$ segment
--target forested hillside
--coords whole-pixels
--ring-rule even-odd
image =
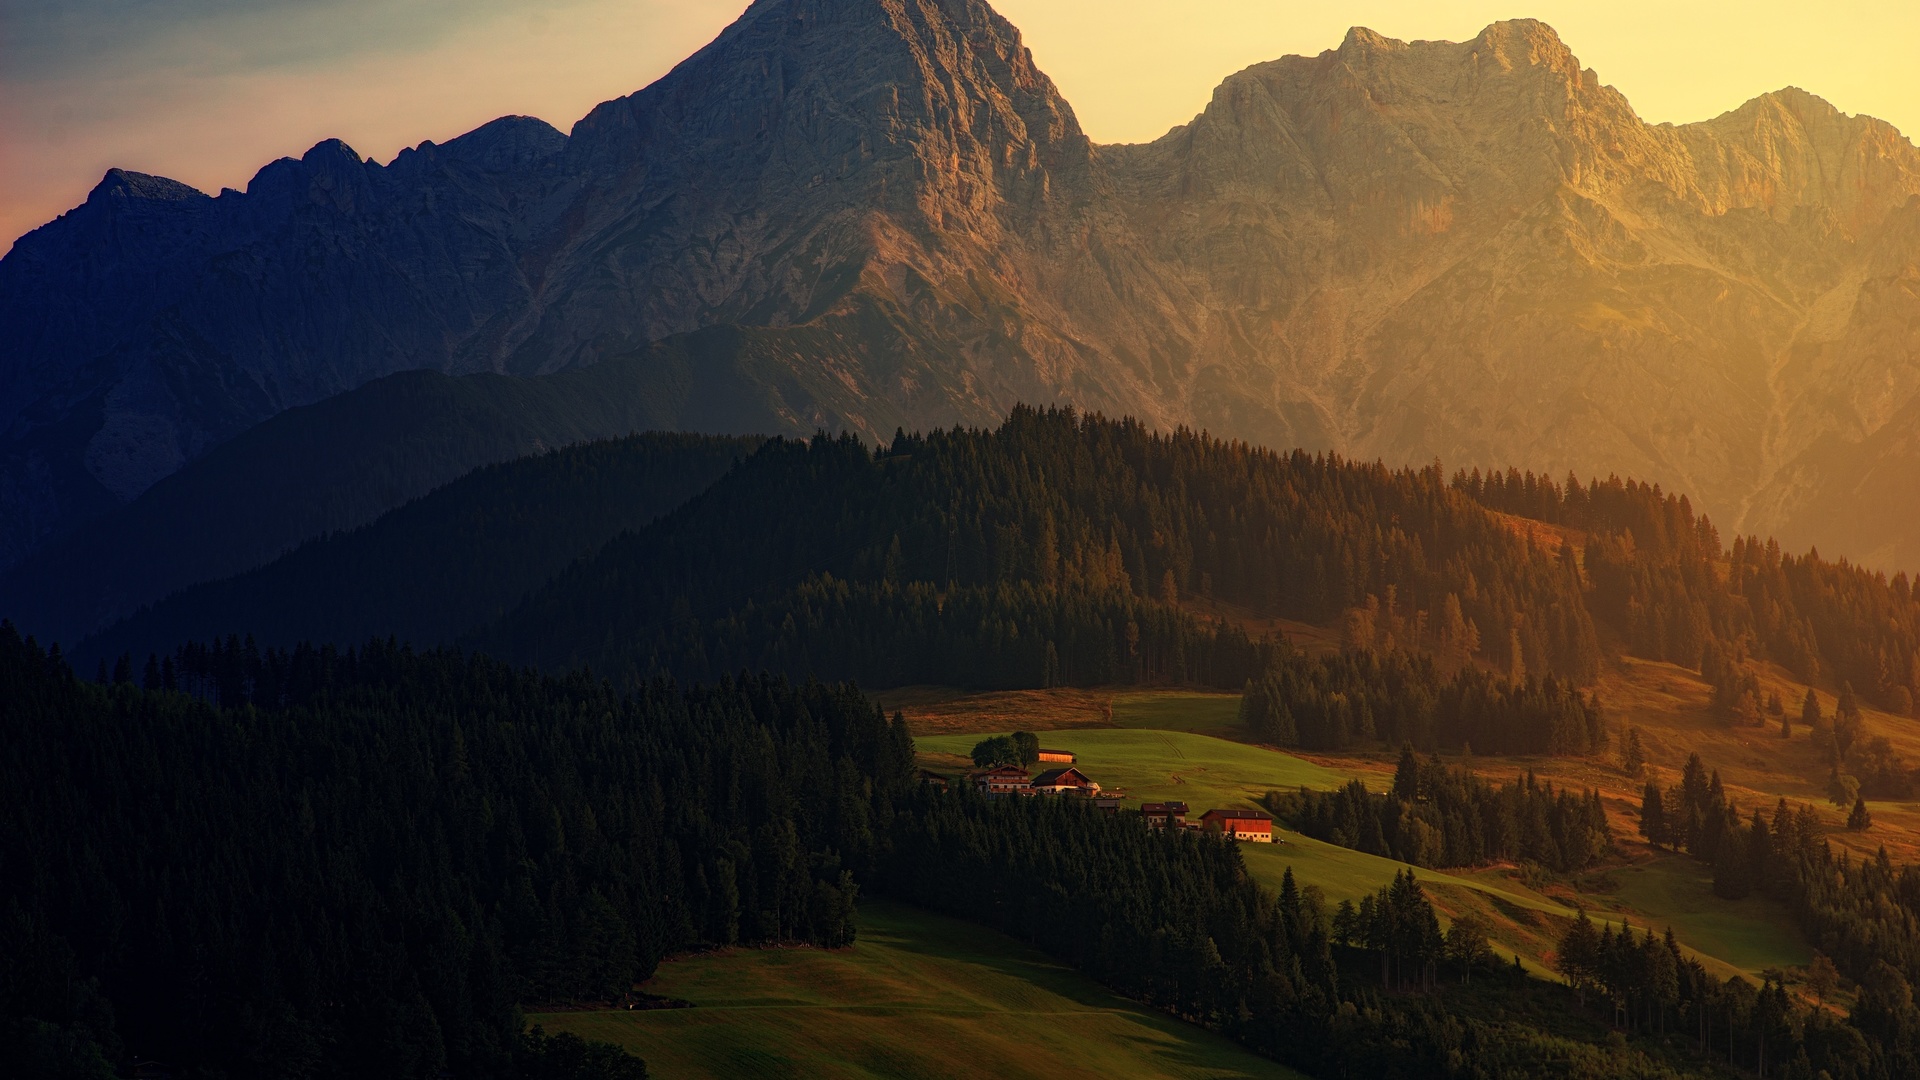
[[[620,532],[640,528],[702,491],[758,446],[760,439],[652,433],[583,444],[481,468],[358,529],[314,540],[258,570],[184,591],[93,638],[73,654],[79,659],[168,652],[182,641],[218,639],[240,628],[262,645],[292,646],[303,641],[349,643],[390,635],[419,646],[447,644],[497,619],[575,559],[590,553]]]
[[[1327,750],[1382,743],[1513,753],[1589,754],[1609,745],[1604,707],[1585,692],[1613,650],[1701,669],[1727,723],[1755,725],[1780,715],[1751,679],[1750,663],[1775,659],[1798,677],[1910,713],[1920,666],[1920,603],[1910,582],[1740,537],[1730,551],[1685,498],[1627,480],[1557,483],[1522,473],[1444,475],[1258,448],[1066,411],[1020,409],[996,430],[940,430],[871,449],[849,436],[770,441],[668,516],[646,523],[747,450],[745,442],[649,436],[489,468],[360,532],[315,543],[251,575],[190,590],[85,645],[84,662],[165,655],[178,641],[250,634],[257,646],[393,635],[423,644],[456,640],[557,671],[584,664],[628,687],[661,673],[696,682],[753,669],[887,686],[924,683],[979,689],[1148,683],[1247,688],[1246,724],[1268,742]],[[1349,657],[1310,657],[1248,633],[1218,611],[1336,626]],[[1851,762],[1855,776],[1888,771]]]
[[[1492,508],[1584,533],[1581,555],[1592,616],[1617,631],[1627,652],[1699,669],[1713,640],[1743,655],[1778,662],[1803,682],[1851,688],[1892,713],[1911,714],[1920,689],[1920,597],[1907,573],[1887,574],[1821,558],[1816,550],[1796,557],[1768,538],[1738,537],[1725,549],[1715,527],[1682,496],[1616,477],[1584,484],[1570,476],[1564,484],[1514,471],[1483,476],[1476,472],[1453,477],[1452,488]],[[1758,721],[1757,702],[1728,701],[1750,721]]]
[[[1132,421],[1021,408],[995,431],[954,430],[899,436],[875,451],[848,437],[773,442],[703,495],[650,528],[616,540],[566,573],[478,640],[492,651],[555,668],[584,663],[628,681],[662,670],[696,672],[759,664],[886,684],[916,681],[995,686],[1194,678],[1236,687],[1246,676],[1244,641],[1177,615],[1155,620],[1144,609],[1179,612],[1182,598],[1198,596],[1305,621],[1332,622],[1373,596],[1389,596],[1394,614],[1440,628],[1449,615],[1504,655],[1517,647],[1523,668],[1590,680],[1601,661],[1574,564],[1528,544],[1430,470],[1397,471],[1302,453],[1282,454],[1182,431],[1161,436]],[[1019,655],[1012,666],[948,648],[950,635]]]

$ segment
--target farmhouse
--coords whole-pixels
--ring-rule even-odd
[[[1150,828],[1182,827],[1186,824],[1185,817],[1188,812],[1187,804],[1180,801],[1142,803],[1140,811]]]
[[[1203,814],[1200,822],[1209,830],[1216,830],[1235,839],[1264,843],[1272,843],[1272,816],[1262,811],[1235,809],[1212,809]]]
[[[1099,792],[1101,786],[1074,767],[1049,769],[1032,779],[1031,786],[1033,791],[1057,794],[1068,793],[1091,795]]]
[[[1037,759],[1042,762],[1074,764],[1077,760],[1076,755],[1071,751],[1041,748],[1037,752]]]
[[[978,789],[989,794],[1031,794],[1031,782],[1025,769],[1017,765],[1003,764],[968,774],[968,780]]]

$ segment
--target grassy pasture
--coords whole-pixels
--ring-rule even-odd
[[[1537,971],[1550,971],[1559,934],[1581,906],[1598,922],[1675,930],[1683,945],[1721,976],[1803,965],[1812,954],[1785,911],[1762,897],[1729,904],[1712,896],[1707,870],[1681,857],[1647,858],[1634,833],[1632,782],[1606,761],[1475,759],[1472,766],[1495,777],[1532,769],[1555,783],[1602,789],[1627,858],[1604,873],[1527,885],[1516,868],[1496,867],[1473,871],[1416,871],[1445,919],[1473,910],[1488,918],[1498,950]],[[1115,719],[1131,726],[1051,731],[1042,741],[1077,753],[1080,767],[1104,786],[1125,791],[1131,803],[1181,798],[1196,816],[1212,806],[1250,805],[1267,791],[1305,786],[1328,789],[1357,776],[1377,791],[1390,774],[1391,763],[1372,758],[1311,759],[1203,734],[1135,725],[1168,724],[1238,734],[1222,722],[1230,696],[1154,691],[1141,694],[1137,707],[1116,698]],[[1331,904],[1377,891],[1406,865],[1286,832],[1286,844],[1243,846],[1249,871],[1275,889],[1290,865],[1298,881],[1318,887]],[[955,770],[967,767],[966,754],[983,733],[921,737],[916,742],[927,765]]]
[[[1164,690],[1147,690],[1116,693],[1112,705],[1113,722],[1121,728],[1147,728],[1190,732],[1230,737],[1240,732],[1239,711],[1241,695],[1200,691]]]
[[[1080,768],[1105,788],[1125,791],[1135,806],[1142,800],[1177,799],[1187,802],[1196,816],[1213,806],[1247,806],[1271,790],[1304,786],[1330,787],[1345,783],[1347,776],[1291,755],[1204,735],[1142,727],[1064,730],[1045,733],[1043,745],[1075,752]],[[980,734],[919,737],[915,744],[923,753],[966,756]]]
[[[859,941],[849,950],[742,950],[680,959],[664,964],[645,990],[694,1002],[695,1009],[551,1013],[528,1017],[552,1029],[617,1043],[646,1059],[653,1075],[701,1078],[933,1078],[1097,1075],[1195,1080],[1292,1079],[1299,1075],[1204,1030],[1131,1003],[1029,947],[994,932],[912,908],[868,899],[859,906]]]
[[[1790,925],[1790,914],[1775,901],[1757,895],[1733,902],[1713,896],[1711,871],[1702,864],[1683,855],[1668,855],[1610,871],[1606,876],[1618,884],[1613,897],[1622,909],[1641,914],[1640,923],[1657,917],[1656,928],[1671,925],[1682,941],[1745,972],[1757,973],[1769,967],[1785,970],[1808,963],[1813,952],[1799,934],[1782,929]]]
[[[1363,771],[1338,771],[1290,754],[1191,732],[1122,728],[1048,732],[1043,742],[1076,753],[1080,767],[1105,787],[1125,790],[1131,804],[1175,798],[1187,802],[1194,817],[1215,806],[1251,806],[1267,791],[1301,787],[1329,788],[1360,774],[1378,783],[1378,779]],[[1508,955],[1518,954],[1534,970],[1547,970],[1554,940],[1575,909],[1499,875],[1469,876],[1421,869],[1415,870],[1446,918],[1471,909],[1486,915],[1493,926],[1496,944]],[[1290,865],[1301,884],[1317,886],[1331,904],[1376,892],[1408,865],[1286,832],[1282,843],[1241,847],[1251,874],[1276,890]],[[915,741],[928,766],[965,768],[965,756],[979,734],[922,737]]]

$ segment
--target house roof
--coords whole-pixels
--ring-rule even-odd
[[[1027,776],[1026,770],[1020,766],[1008,764],[1002,764],[987,769],[977,770],[969,774],[972,777],[979,778],[992,777],[997,778],[1016,775],[1023,779]]]
[[[1077,786],[1088,786],[1092,781],[1075,767],[1048,770],[1035,777],[1032,782],[1035,787],[1068,785]]]
[[[1071,758],[1075,756],[1073,752],[1068,750],[1044,748],[1039,748],[1037,753],[1043,755],[1054,755],[1065,756]]]

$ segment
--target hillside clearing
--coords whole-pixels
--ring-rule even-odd
[[[861,901],[858,942],[848,950],[742,950],[688,957],[665,963],[644,988],[651,993],[693,1001],[694,1009],[546,1013],[528,1016],[531,1023],[621,1045],[646,1060],[653,1075],[702,1078],[955,1078],[981,1076],[1048,1078],[1068,1074],[1204,1080],[1293,1080],[1300,1075],[1243,1049],[1221,1036],[1127,1001],[1034,949],[987,929],[886,901]]]

